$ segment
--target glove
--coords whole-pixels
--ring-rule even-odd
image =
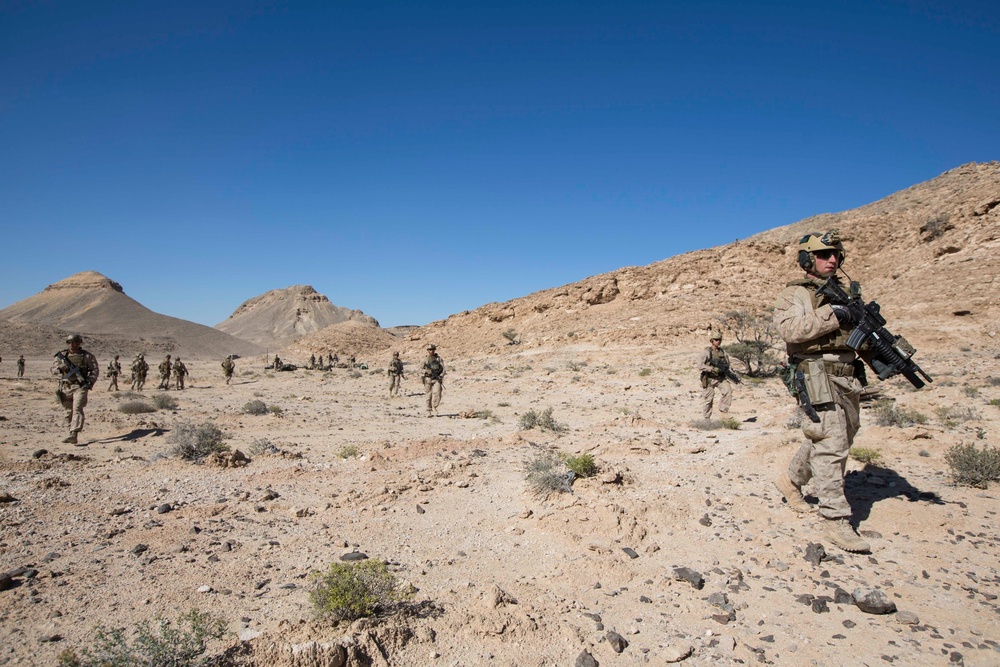
[[[836,316],[841,327],[845,328],[856,324],[853,315],[848,307],[839,304],[835,304],[831,306]]]

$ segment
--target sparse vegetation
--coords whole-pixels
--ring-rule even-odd
[[[996,407],[1000,407],[1000,399],[992,399],[987,403],[990,405]]]
[[[178,402],[172,395],[160,393],[153,396],[153,402],[157,409],[164,410],[170,410],[178,408]]]
[[[966,407],[952,406],[940,406],[935,409],[935,414],[942,425],[948,428],[953,428],[961,423],[978,420],[980,417],[977,410],[970,406]]]
[[[497,403],[498,407],[510,407],[510,403],[505,401]]]
[[[566,364],[568,370],[574,372],[578,372],[588,364],[586,362],[568,361]]]
[[[925,224],[920,227],[920,231],[923,241],[929,242],[938,238],[954,227],[949,222],[948,216],[943,213],[939,213],[932,216]]]
[[[722,427],[729,430],[738,430],[740,427],[740,423],[737,419],[730,417],[725,417],[720,420]]]
[[[266,403],[263,400],[253,399],[244,404],[242,411],[244,414],[253,415],[262,415],[267,414],[268,410]]]
[[[561,457],[552,452],[546,451],[525,465],[526,480],[532,492],[540,496],[547,496],[553,493],[572,492],[571,485],[572,479],[575,474],[566,467]]]
[[[268,412],[273,415],[278,417],[283,416],[284,410],[280,406],[274,405],[270,405],[267,409]]]
[[[248,453],[252,456],[257,456],[278,453],[279,449],[275,446],[271,440],[266,438],[255,438],[248,447]]]
[[[161,618],[154,623],[141,622],[131,632],[122,627],[106,628],[102,626],[97,627],[94,648],[83,648],[79,654],[69,648],[60,654],[58,664],[62,667],[188,667],[210,664],[210,658],[204,657],[208,641],[221,638],[225,632],[225,621],[194,609],[173,623]]]
[[[874,402],[872,409],[874,422],[880,426],[907,427],[927,423],[927,417],[916,410],[898,406],[892,400],[883,399]]]
[[[318,617],[334,622],[347,621],[370,616],[380,609],[402,600],[404,596],[399,592],[396,578],[388,569],[385,562],[378,560],[366,560],[354,563],[334,563],[324,572],[313,572],[314,586],[309,598]]]
[[[945,460],[949,467],[952,479],[956,484],[970,486],[978,488],[986,488],[991,481],[1000,481],[1000,450],[994,447],[984,445],[982,449],[977,449],[975,445],[962,443],[949,448],[944,455]]]
[[[228,446],[223,443],[223,432],[209,421],[198,425],[182,422],[173,429],[168,437],[168,441],[174,444],[172,454],[186,460],[199,461],[216,452],[224,452],[229,450]]]
[[[346,445],[338,452],[338,456],[343,459],[352,458],[358,456],[359,452],[358,448],[354,445]]]
[[[502,336],[508,341],[508,345],[515,345],[519,344],[518,336],[517,332],[513,329],[508,329],[502,333]]]
[[[579,477],[590,477],[596,474],[597,468],[594,458],[590,453],[576,455],[562,455],[564,465]]]
[[[697,430],[716,430],[724,428],[723,424],[720,420],[706,419],[699,419],[691,422],[691,427]]]
[[[990,376],[986,378],[986,386],[995,387],[1000,386],[1000,377]]]
[[[851,447],[849,451],[849,456],[855,460],[867,465],[873,465],[882,459],[880,451],[876,449],[861,447]]]
[[[156,407],[142,400],[135,400],[131,401],[127,401],[119,406],[119,411],[125,414],[135,414],[152,413],[157,411]]]
[[[647,367],[643,367],[639,372],[638,375],[641,377],[646,377],[652,374],[652,369]]]
[[[745,309],[728,311],[719,321],[725,329],[733,333],[738,342],[724,346],[724,350],[733,358],[744,365],[746,374],[750,376],[769,376],[776,373],[780,363],[773,350],[779,341],[779,337],[773,323],[771,311],[765,311],[753,313]]]
[[[965,386],[963,390],[964,395],[970,398],[975,398],[979,396],[980,392],[978,388],[970,386]]]
[[[553,416],[553,409],[550,407],[540,413],[530,410],[520,417],[519,424],[521,430],[528,430],[533,429],[546,430],[558,433],[566,430],[566,426],[558,423]]]

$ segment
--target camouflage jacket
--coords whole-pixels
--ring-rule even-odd
[[[95,355],[83,349],[74,354],[68,348],[60,353],[78,367],[90,385],[96,384],[99,374],[99,367]],[[64,361],[56,356],[50,370],[53,375],[60,376],[62,382],[66,382],[73,385],[82,384],[77,376],[66,378],[65,374],[69,372],[69,368]]]
[[[775,304],[773,320],[778,333],[785,342],[789,356],[802,357],[810,356],[814,357],[832,354],[846,361],[846,357],[855,358],[854,353],[846,345],[847,331],[843,331],[831,305],[827,303],[820,303],[816,298],[816,290],[826,281],[818,278],[810,278],[790,282],[780,294]]]

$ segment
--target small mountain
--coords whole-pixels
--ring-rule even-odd
[[[282,349],[294,341],[334,324],[351,321],[378,328],[378,321],[360,311],[337,306],[309,285],[297,285],[281,289],[272,290],[248,300],[239,306],[228,319],[216,325],[216,329],[252,342],[269,349]]]
[[[263,352],[255,344],[219,331],[214,328],[153,312],[127,295],[120,284],[95,271],[87,271],[76,274],[47,287],[41,292],[0,310],[0,330],[4,335],[5,347],[30,356],[48,356],[63,343],[66,333],[77,332],[85,336],[87,349],[99,354],[105,352],[126,353],[142,351],[147,354],[178,353],[186,357],[201,358],[231,354],[248,355]]]
[[[304,359],[313,354],[326,356],[334,352],[343,359],[353,355],[360,361],[372,362],[387,361],[379,358],[386,352],[400,343],[401,339],[384,329],[366,322],[352,320],[333,324],[297,340],[285,348],[285,353],[296,359]]]
[[[767,311],[786,282],[803,275],[796,262],[797,242],[805,233],[839,228],[847,250],[846,272],[863,286],[865,299],[878,300],[893,332],[907,337],[911,343],[956,349],[997,337],[1000,308],[995,253],[1000,247],[1000,162],[969,163],[865,206],[840,213],[819,215],[722,246],[681,254],[647,266],[624,268],[501,303],[491,303],[425,326],[407,336],[407,347],[416,351],[424,342],[435,342],[444,357],[473,356],[545,346],[592,350],[607,346],[677,345],[703,341],[717,317],[731,310]],[[522,344],[508,346],[503,332],[514,330]]]

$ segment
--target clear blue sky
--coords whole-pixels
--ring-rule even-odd
[[[271,289],[309,283],[339,306],[362,309],[385,325],[419,324],[626,266],[643,265],[691,250],[719,245],[809,216],[863,205],[964,163],[1000,159],[1000,13],[987,2],[519,2],[381,2],[373,0],[346,2],[40,2],[9,0],[0,3],[0,308],[15,303],[76,272],[94,269],[121,283],[128,294],[154,311],[214,326],[245,300]]]

